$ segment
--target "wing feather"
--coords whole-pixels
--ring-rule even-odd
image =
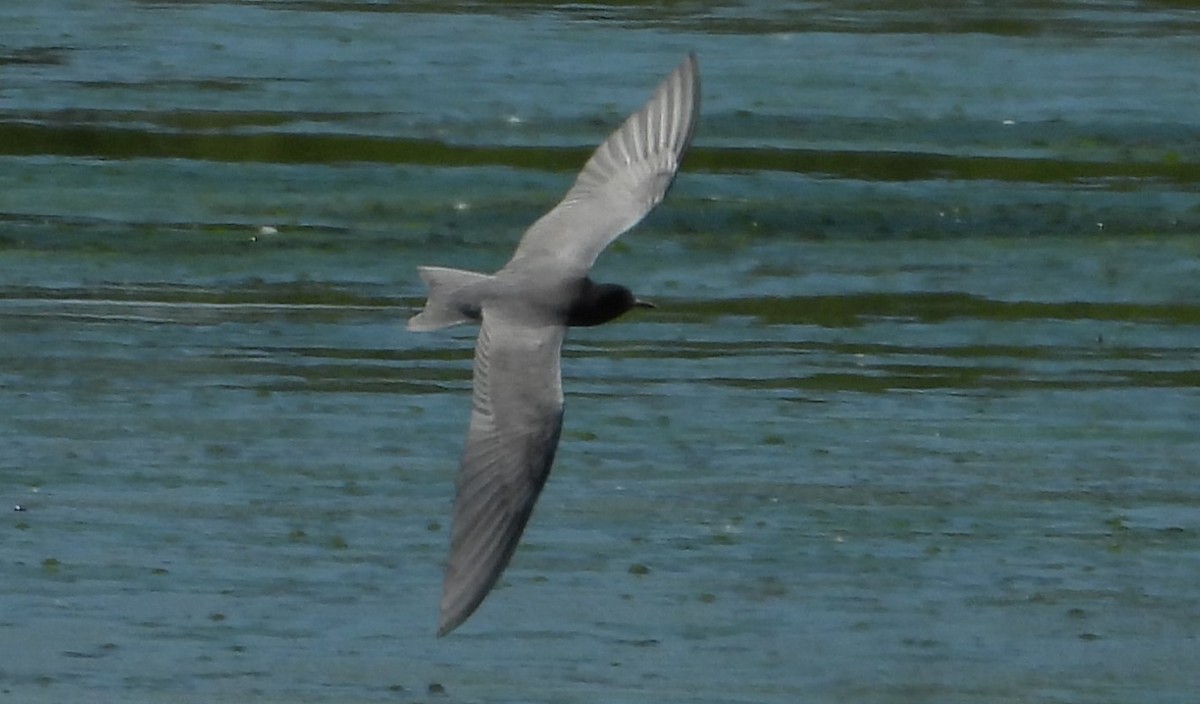
[[[691,140],[699,110],[700,90],[698,69],[695,56],[690,54],[659,86],[647,103],[596,149],[562,200],[549,212],[531,226],[518,245],[510,266],[530,258],[553,257],[571,272],[586,273],[600,253],[615,239],[642,220],[665,196],[672,183]]]
[[[565,327],[552,325],[533,327],[514,324],[485,308],[475,350],[472,411],[468,435],[457,478],[450,554],[444,578],[439,635],[447,634],[470,616],[497,582],[513,554],[551,468],[560,433],[563,413],[560,364]]]

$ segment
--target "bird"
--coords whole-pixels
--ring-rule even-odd
[[[425,332],[471,322],[480,324],[474,350],[470,422],[456,478],[449,555],[445,566],[437,636],[445,636],[470,618],[493,588],[511,560],[553,464],[562,428],[564,407],[561,373],[561,350],[568,327],[601,325],[639,307],[655,307],[619,284],[593,282],[589,275],[595,260],[608,245],[639,222],[666,197],[690,144],[699,114],[700,80],[696,54],[689,53],[638,111],[634,112],[592,154],[561,201],[525,231],[509,261],[493,275],[436,266],[418,266],[418,274],[428,288],[426,304],[406,325],[410,331]]]

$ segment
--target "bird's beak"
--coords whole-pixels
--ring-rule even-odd
[[[636,298],[632,306],[642,308],[656,308],[656,305],[648,301],[641,300]]]

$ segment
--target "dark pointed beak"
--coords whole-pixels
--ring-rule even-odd
[[[633,305],[634,307],[641,308],[656,308],[656,305],[648,301],[641,300],[639,299],[635,299]]]

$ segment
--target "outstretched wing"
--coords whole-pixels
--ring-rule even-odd
[[[561,202],[531,226],[519,243],[510,265],[515,265],[524,259],[550,257],[559,260],[564,268],[574,273],[586,274],[598,256],[613,240],[643,219],[665,197],[690,143],[699,110],[700,90],[697,62],[694,55],[690,54],[659,86],[648,102],[596,149]]]
[[[472,413],[466,444],[457,478],[450,554],[445,573],[438,635],[445,635],[466,620],[486,597],[509,562],[551,468],[561,429],[563,410],[560,364],[565,327],[556,325],[533,327],[509,323],[498,313],[485,308],[475,350]]]

